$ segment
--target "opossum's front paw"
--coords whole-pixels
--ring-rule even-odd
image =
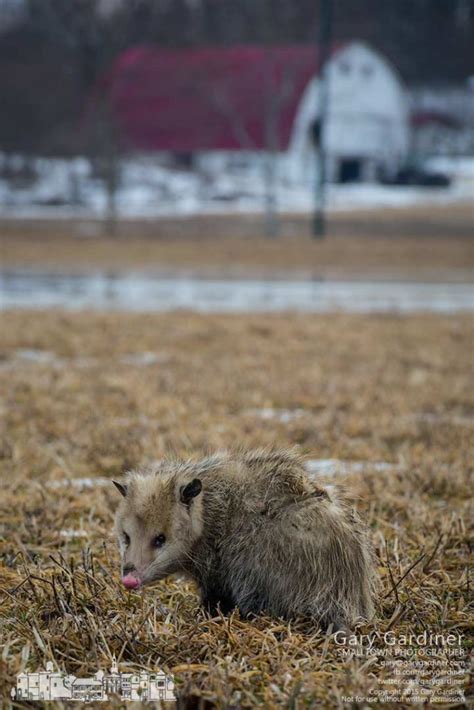
[[[341,637],[350,635],[350,626],[345,618],[338,617],[337,618],[321,623],[322,630],[326,633],[330,635],[337,633]]]
[[[231,598],[225,596],[207,595],[202,595],[202,605],[211,616],[215,616],[219,614],[219,612],[225,615],[229,614],[234,610],[236,606],[234,602]]]

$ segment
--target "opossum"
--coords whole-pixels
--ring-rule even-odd
[[[121,554],[123,585],[132,590],[175,574],[182,574],[194,580],[200,588],[202,602],[210,613],[228,613],[237,607],[243,616],[262,613],[284,618],[311,617],[324,628],[349,628],[357,619],[367,619],[373,616],[374,566],[367,530],[345,495],[335,487],[325,487],[309,479],[302,459],[292,451],[215,454],[199,461],[165,461],[156,466],[129,473],[123,481],[113,481],[123,497],[116,516],[116,528]]]

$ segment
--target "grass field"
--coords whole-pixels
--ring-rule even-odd
[[[317,242],[310,237],[310,217],[284,215],[281,220],[281,235],[274,239],[262,237],[263,224],[260,216],[207,217],[120,223],[116,238],[105,237],[101,223],[79,221],[0,220],[0,261],[4,269],[27,268],[78,272],[94,269],[114,270],[181,271],[223,276],[282,275],[289,278],[384,278],[438,281],[469,281],[474,267],[474,210],[470,204],[447,207],[392,209],[332,215],[329,219],[327,240]]]
[[[88,479],[115,477],[128,468],[173,452],[185,456],[223,448],[297,445],[308,457],[365,462],[362,472],[352,471],[345,480],[371,530],[381,581],[376,618],[360,630],[365,633],[419,634],[423,632],[463,634],[463,652],[472,626],[469,509],[472,492],[472,321],[469,316],[307,316],[291,314],[268,316],[201,316],[189,313],[153,315],[34,313],[12,311],[0,314],[0,413],[3,424],[0,436],[0,588],[0,686],[5,705],[19,669],[36,669],[52,659],[69,672],[86,676],[108,666],[114,653],[123,668],[150,668],[157,664],[175,674],[181,696],[208,701],[207,707],[368,707],[386,690],[399,693],[391,707],[401,707],[421,696],[460,706],[459,690],[469,684],[464,664],[454,686],[445,666],[425,675],[411,663],[402,684],[386,661],[381,637],[375,642],[376,655],[346,659],[335,642],[308,624],[261,618],[249,623],[238,616],[209,618],[200,608],[193,586],[170,580],[142,593],[126,592],[120,585],[118,557],[111,526],[118,495],[112,485],[84,487]],[[87,479],[80,485],[64,485],[66,479]],[[376,461],[394,464],[393,469],[375,466]]]

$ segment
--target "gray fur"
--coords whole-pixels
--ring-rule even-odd
[[[309,480],[302,460],[292,452],[257,452],[215,455],[197,462],[165,462],[156,469],[130,474],[127,479],[127,492],[116,515],[119,538],[125,528],[132,529],[130,548],[122,551],[122,561],[126,568],[139,568],[144,585],[173,573],[184,573],[196,581],[200,589],[203,603],[213,612],[218,608],[226,612],[237,606],[243,615],[264,612],[277,617],[312,617],[325,627],[332,623],[335,628],[351,627],[357,619],[369,619],[373,614],[374,575],[371,548],[366,529],[344,493],[336,487],[326,488]],[[196,478],[202,481],[202,491],[186,506],[179,499],[179,489]],[[148,551],[148,540],[160,532],[166,532],[168,549]]]

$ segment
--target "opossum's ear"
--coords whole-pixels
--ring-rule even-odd
[[[125,496],[126,498],[128,488],[126,484],[113,480],[112,482],[124,498]]]
[[[189,505],[194,497],[196,497],[201,492],[202,488],[202,483],[200,479],[194,478],[191,482],[185,485],[180,488],[180,501],[186,505]]]

